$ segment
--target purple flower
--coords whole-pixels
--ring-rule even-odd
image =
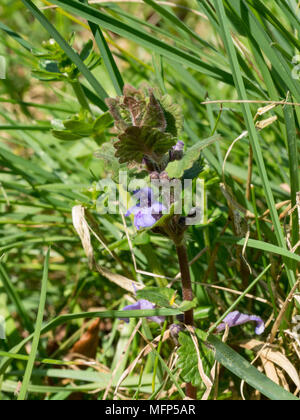
[[[150,310],[155,309],[155,305],[152,303],[144,299],[141,299],[135,303],[127,306],[122,309],[123,310]],[[165,317],[159,316],[152,316],[147,318],[148,319],[159,324],[160,324],[165,321]],[[127,324],[129,321],[129,319],[128,318],[124,318],[124,320]]]
[[[249,322],[256,322],[256,327],[255,332],[258,336],[259,335],[263,334],[265,330],[265,326],[264,322],[259,316],[253,315],[249,315],[243,314],[238,311],[234,311],[234,312],[229,313],[222,323],[217,327],[217,331],[220,332],[224,330],[225,330],[227,324],[230,328],[237,326],[242,325]]]
[[[171,148],[175,151],[183,151],[184,149],[184,142],[182,141],[178,141],[176,145]]]
[[[127,217],[132,214],[134,215],[134,224],[138,230],[142,228],[152,227],[161,217],[163,211],[167,209],[161,203],[157,202],[153,202],[153,191],[149,188],[144,188],[134,193],[134,197],[138,199],[139,203],[128,210],[125,216]]]
[[[182,159],[184,152],[184,142],[182,141],[178,141],[175,146],[173,146],[169,153],[169,157],[171,162],[173,161],[180,160]]]

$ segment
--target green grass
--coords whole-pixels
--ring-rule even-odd
[[[50,251],[49,249],[46,256],[43,275],[42,281],[40,301],[38,311],[35,329],[33,337],[31,350],[25,371],[20,392],[18,396],[18,400],[25,400],[27,396],[29,386],[38,348],[42,326],[44,310],[45,310],[46,298],[47,293],[48,277],[49,263]]]
[[[263,101],[286,101],[300,104],[300,83],[292,77],[293,57],[299,53],[299,10],[296,0],[271,0],[265,4],[259,0],[181,0],[177,3],[185,8],[171,7],[156,1],[102,3],[101,7],[77,0],[21,1],[3,0],[0,9],[0,54],[7,59],[7,79],[0,83],[0,315],[6,319],[6,340],[0,340],[0,398],[4,400],[51,400],[68,399],[73,392],[79,392],[84,400],[102,399],[110,383],[107,399],[112,399],[120,376],[136,359],[146,344],[161,334],[161,328],[144,319],[139,333],[129,341],[139,319],[159,313],[168,316],[168,321],[181,312],[177,309],[120,312],[127,303],[129,291],[121,287],[122,276],[149,286],[166,286],[179,270],[174,247],[164,238],[148,231],[139,236],[134,233],[130,219],[126,219],[138,268],[154,274],[150,276],[136,273],[121,216],[98,215],[95,204],[98,194],[95,183],[112,172],[110,160],[96,159],[95,153],[104,141],[111,141],[113,134],[109,127],[99,136],[84,137],[75,141],[63,141],[52,135],[52,127],[78,114],[83,105],[96,118],[108,109],[104,99],[121,95],[125,82],[137,87],[146,82],[168,94],[181,106],[186,121],[181,138],[188,147],[205,144],[202,154],[204,169],[200,176],[204,179],[207,195],[204,226],[190,226],[187,236],[189,259],[193,260],[202,250],[207,249],[191,266],[192,281],[197,303],[196,327],[206,334],[212,332],[231,310],[257,314],[270,323],[265,334],[257,339],[266,345],[277,315],[299,277],[299,248],[292,250],[299,240],[299,215],[296,198],[300,188],[299,154],[300,110],[298,105],[278,105],[253,120]],[[216,348],[215,360],[225,366],[209,399],[240,400],[240,382],[246,380],[245,397],[254,400],[256,389],[264,399],[292,399],[296,389],[286,366],[280,366],[291,393],[283,390],[278,370],[279,387],[269,380],[256,351],[239,348],[240,343],[255,338],[252,326],[232,328],[226,345],[210,334],[207,341]],[[183,399],[182,380],[178,367],[169,364],[174,345],[168,339],[140,359],[118,392],[125,398],[166,399],[172,388],[172,399]],[[43,81],[33,77],[46,41],[54,39],[80,75],[74,90],[74,81]],[[94,220],[101,243],[93,236],[92,243],[98,265],[106,270],[104,275],[90,268],[80,240],[72,224],[72,207],[80,204],[88,209]],[[100,373],[93,364],[85,368],[68,369],[68,356],[84,332],[96,318],[101,318],[94,361],[104,369]],[[295,351],[296,341],[285,331],[293,329],[293,321],[300,310],[293,298],[278,329],[275,344],[299,373],[299,359]],[[94,51],[101,56],[101,65],[92,70],[79,53],[88,39],[93,39]],[[245,131],[249,134],[234,145],[227,160],[224,175],[221,167],[231,143]],[[257,130],[256,123],[271,117],[278,118],[262,130]],[[225,199],[220,187],[224,180],[232,200]],[[251,180],[248,176],[250,147],[253,152]],[[241,225],[235,224],[232,216],[237,210],[241,217]],[[203,384],[198,390],[198,398],[202,398],[206,389]],[[209,100],[224,101],[223,105],[202,103]],[[128,325],[118,318],[123,315],[131,318]],[[175,281],[172,287],[180,293],[180,283]],[[180,164],[172,169],[182,175]],[[252,197],[245,196],[251,183]],[[74,45],[68,41],[74,31]],[[202,142],[212,137],[218,141]],[[58,8],[42,8],[49,4]],[[205,18],[192,11],[201,11]]]

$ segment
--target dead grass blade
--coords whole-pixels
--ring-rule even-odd
[[[198,370],[201,378],[203,382],[206,387],[206,390],[202,398],[202,400],[206,400],[210,394],[211,391],[213,387],[213,382],[206,374],[204,370],[203,366],[199,349],[198,341],[195,335],[195,333],[193,327],[188,325],[185,325],[186,329],[188,330],[190,334],[195,347],[198,359]]]
[[[90,269],[96,268],[96,269],[101,275],[122,288],[129,292],[134,293],[134,288],[138,290],[144,287],[143,284],[134,281],[126,277],[119,274],[113,273],[101,266],[95,261],[93,248],[91,242],[90,227],[86,220],[85,215],[85,210],[83,206],[79,205],[72,208],[73,223],[74,227],[80,238],[86,255],[87,256]]]
[[[296,369],[284,354],[275,347],[257,340],[253,339],[246,342],[240,344],[240,347],[257,352],[261,358],[263,362],[263,366],[268,376],[268,372],[275,377],[268,377],[276,382],[275,378],[279,379],[277,375],[274,371],[270,364],[266,364],[266,361],[270,362],[275,365],[279,366],[290,378],[293,381],[297,388],[300,388],[300,379]]]
[[[157,347],[161,339],[161,335],[160,335],[154,339],[151,344],[147,344],[140,352],[136,358],[128,367],[123,373],[120,378],[116,386],[115,391],[115,396],[122,383],[126,378],[128,376],[129,376],[136,366],[138,362],[142,357],[146,357],[152,350],[152,349]],[[162,338],[162,342],[166,341],[170,336],[169,330],[166,330]]]

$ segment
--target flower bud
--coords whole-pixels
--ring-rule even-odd
[[[175,344],[178,345],[178,337],[180,332],[183,331],[183,327],[181,325],[177,324],[172,324],[170,327],[169,332],[170,330],[170,334]]]
[[[181,160],[183,156],[184,152],[184,142],[182,141],[178,141],[176,145],[172,147],[172,148],[169,153],[170,161],[173,162],[171,161]]]

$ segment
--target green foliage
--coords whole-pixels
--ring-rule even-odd
[[[79,70],[75,63],[71,60],[60,46],[54,39],[51,39],[42,45],[46,52],[40,52],[36,53],[36,56],[39,60],[39,69],[33,70],[32,74],[41,81],[62,81],[73,82],[77,80],[80,74]],[[93,49],[93,41],[89,40],[83,47],[82,51],[79,55],[81,59],[85,64],[89,70],[92,70],[98,66],[101,62],[100,57],[96,55]],[[74,40],[74,33],[69,41],[72,46]]]
[[[103,114],[96,118],[92,117],[88,111],[82,111],[77,115],[73,116],[67,120],[61,121],[56,120],[52,121],[53,126],[59,127],[63,127],[63,130],[54,129],[52,132],[53,135],[60,140],[69,141],[79,140],[86,137],[90,137],[94,139],[99,145],[107,140],[103,135],[106,131],[112,124],[112,118],[108,112]]]
[[[133,162],[142,163],[144,156],[157,163],[161,163],[163,157],[176,143],[176,137],[179,131],[182,127],[182,112],[179,106],[172,103],[171,98],[167,95],[161,97],[157,93],[158,99],[157,99],[153,89],[147,88],[138,90],[129,85],[124,85],[124,96],[115,98],[107,98],[106,103],[115,122],[115,128],[118,133],[118,141],[115,141],[116,155],[119,159],[120,163]]]
[[[5,320],[3,316],[1,314],[0,319],[0,338],[1,340],[5,340],[6,336],[5,327]]]
[[[157,129],[149,128],[146,126],[140,127],[132,126],[124,130],[126,131],[119,136],[119,140],[115,143],[115,147],[117,150],[116,155],[119,159],[120,163],[135,161],[135,162],[140,163],[143,161],[144,155],[156,161],[160,162],[163,156],[172,146],[176,144],[176,139],[167,133],[164,133]]]
[[[182,110],[179,104],[174,103],[174,99],[170,95],[159,96],[159,101],[164,113],[165,118],[166,122],[166,132],[171,133],[175,137],[179,137],[183,128],[183,115]]]
[[[156,287],[148,287],[141,290],[137,291],[137,296],[138,298],[147,300],[161,307],[170,308],[172,307],[170,303],[176,292],[172,289],[170,288]]]
[[[299,188],[299,159],[300,89],[297,74],[300,23],[296,0],[222,0],[186,2],[173,7],[147,0],[144,5],[106,2],[98,6],[75,0],[50,0],[50,5],[60,6],[50,10],[35,0],[1,1],[0,54],[7,60],[7,79],[0,84],[0,315],[5,318],[5,340],[1,340],[0,381],[1,400],[14,400],[23,381],[22,397],[34,400],[66,400],[74,392],[82,392],[83,400],[102,399],[106,388],[111,384],[107,398],[112,399],[121,374],[134,362],[145,345],[145,339],[138,334],[128,342],[139,319],[143,320],[141,332],[149,342],[161,334],[161,328],[142,318],[157,314],[171,318],[195,306],[195,325],[202,362],[208,375],[214,360],[223,365],[218,387],[213,390],[218,399],[240,399],[239,382],[245,380],[244,392],[246,399],[256,398],[258,392],[271,400],[292,399],[298,388],[284,368],[279,368],[290,388],[291,395],[266,378],[267,370],[258,357],[256,349],[249,351],[238,346],[239,341],[252,340],[251,329],[233,328],[225,345],[214,335],[208,335],[209,349],[201,332],[213,329],[229,309],[251,312],[271,321],[269,329],[259,339],[264,345],[276,318],[294,285],[300,260],[298,249],[291,250],[299,238],[297,210],[289,215],[289,202],[294,209]],[[165,215],[150,229],[135,233],[126,218],[126,229],[121,215],[99,214],[96,204],[99,197],[98,181],[107,177],[118,180],[119,170],[125,170],[142,179],[146,176],[138,162],[150,154],[149,165],[159,172],[167,168],[170,146],[183,139],[186,150],[183,160],[168,164],[167,174],[184,179],[203,178],[205,190],[204,225],[190,227],[186,234],[195,302],[181,302],[177,299],[173,308],[168,307],[172,291],[163,291],[179,271],[174,246],[161,234],[163,225],[173,219],[175,215]],[[121,398],[160,399],[169,394],[173,400],[185,397],[184,381],[192,381],[204,390],[197,367],[197,354],[189,333],[180,333],[179,364],[170,369],[166,362],[174,350],[171,340],[164,341],[159,349],[142,358],[119,388]],[[67,358],[84,331],[98,318],[102,319],[95,359],[106,371],[100,373]],[[292,321],[299,314],[296,299],[292,299],[275,336],[274,346],[299,372],[299,361],[294,350],[298,343],[287,332],[295,327]],[[72,208],[79,204],[86,207],[96,261],[101,273],[90,270],[86,255],[72,225]],[[120,311],[126,304],[124,297],[132,287],[132,281],[140,281],[147,287],[136,295],[160,306],[154,311]],[[41,290],[45,251],[50,244],[52,248],[49,264],[47,300]],[[238,210],[242,215],[250,237],[238,237],[231,213]],[[257,115],[264,102],[285,101],[298,105],[275,105]],[[271,118],[272,123],[259,131],[253,122],[256,114],[255,123]],[[237,100],[241,102],[202,104],[206,100]],[[172,289],[181,297],[180,279],[172,283]],[[222,178],[231,197],[224,196],[219,186]],[[152,385],[155,360],[159,361],[153,390]],[[146,81],[151,88],[134,89],[125,84],[143,86]],[[122,353],[122,363],[112,379],[111,370],[119,364]],[[61,369],[47,369],[48,364],[65,366]],[[119,138],[112,144],[112,134],[125,140],[122,146]],[[107,109],[109,105],[115,124],[115,131]],[[247,129],[248,135],[231,145]],[[130,323],[125,325],[122,316],[130,317]],[[251,200],[246,190],[251,184]],[[249,144],[255,154],[252,161]]]
[[[185,175],[186,179],[186,174],[188,170],[193,169],[197,173],[197,168],[200,155],[201,151],[215,142],[220,140],[220,135],[216,135],[212,137],[205,140],[202,140],[195,144],[189,149],[185,153],[183,157],[180,161],[170,162],[167,167],[166,170],[170,178],[180,178]],[[195,163],[196,167],[193,167]]]
[[[178,362],[178,366],[181,370],[181,374],[182,378],[185,382],[189,382],[198,387],[203,383],[199,372],[198,365],[198,357],[193,340],[188,332],[179,332],[179,341],[180,347],[177,352],[179,357]],[[201,360],[205,374],[209,377],[214,361],[214,355],[213,351],[206,346],[203,341],[205,339],[205,335],[200,329],[195,329],[195,337],[197,338]]]
[[[183,312],[189,311],[189,310],[197,308],[198,304],[198,302],[197,298],[194,298],[193,301],[185,301],[181,302],[177,309],[179,309]]]
[[[207,338],[209,343],[214,346],[215,352],[215,359],[238,377],[254,387],[271,400],[277,401],[284,400],[282,401],[290,400],[299,401],[299,399],[292,394],[288,392],[283,388],[279,386],[260,372],[247,361],[231,348],[216,337],[212,335]]]

